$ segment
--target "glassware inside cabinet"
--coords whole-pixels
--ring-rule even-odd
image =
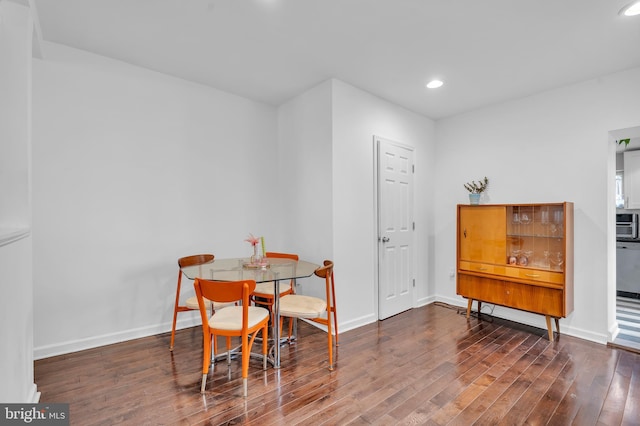
[[[561,271],[563,270],[564,258],[562,251],[558,251],[550,253],[550,257],[551,269],[554,270]]]
[[[507,235],[519,235],[520,218],[519,211],[519,206],[507,206]]]
[[[518,236],[523,235],[529,235],[533,232],[534,216],[534,208],[531,206],[509,206],[507,212],[507,231],[509,235],[514,235]]]
[[[548,206],[535,206],[534,209],[534,235],[540,237],[545,237],[549,235],[549,225],[550,221],[549,219],[550,215]]]
[[[564,214],[562,206],[550,206],[550,214],[549,235],[553,237],[560,237],[563,235],[564,227]]]
[[[530,205],[520,206],[507,206],[507,230],[509,238],[509,243],[506,261],[507,265],[555,271],[562,271],[564,262],[563,257],[563,239],[564,213],[562,205]]]

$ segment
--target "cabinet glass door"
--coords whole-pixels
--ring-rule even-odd
[[[554,271],[563,271],[564,259],[564,210],[563,205],[555,204],[548,205],[536,205],[508,206],[507,213],[508,255],[506,261],[509,265],[529,268],[533,268]]]

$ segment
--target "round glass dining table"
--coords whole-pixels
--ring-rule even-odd
[[[216,281],[230,281],[253,280],[257,283],[266,282],[273,282],[274,296],[273,310],[274,320],[272,326],[272,334],[274,343],[272,365],[276,368],[280,368],[280,330],[278,325],[280,320],[279,305],[279,298],[278,285],[279,281],[304,278],[311,276],[319,265],[307,261],[278,258],[267,258],[268,263],[261,265],[251,265],[249,258],[239,258],[219,259],[215,258],[212,262],[182,268],[183,275],[192,280],[198,278]]]

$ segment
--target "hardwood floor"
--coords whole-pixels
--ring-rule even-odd
[[[340,425],[397,425],[401,424],[504,425],[533,424],[566,425],[637,425],[640,418],[640,354],[609,347],[562,335],[553,342],[547,341],[546,330],[533,328],[487,316],[468,320],[456,309],[433,304],[340,335],[336,370],[327,371],[326,334],[305,323],[299,323],[299,343],[282,347],[282,369],[262,371],[260,361],[251,360],[248,398],[243,399],[239,361],[217,363],[209,375],[206,394],[200,395],[201,361],[201,328],[178,331],[174,353],[169,352],[169,333],[42,360],[35,361],[35,380],[41,393],[41,402],[70,402],[71,425],[149,424],[186,425],[249,424],[262,426],[287,424]]]

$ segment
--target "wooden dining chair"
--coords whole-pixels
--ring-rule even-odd
[[[274,302],[274,283],[271,281],[256,284],[256,289],[252,296],[253,304],[263,306],[272,311],[272,307]],[[295,293],[295,280],[292,279],[289,283],[279,282],[279,297],[286,295]],[[272,252],[265,252],[265,258],[272,258],[289,259],[297,261],[299,260],[299,256],[295,254]]]
[[[228,353],[231,348],[231,337],[237,336],[241,338],[241,349],[243,388],[243,396],[247,397],[248,389],[247,383],[249,362],[252,346],[259,331],[262,330],[262,341],[263,369],[266,370],[267,366],[268,327],[270,315],[268,310],[262,307],[251,306],[249,302],[250,296],[255,289],[256,284],[254,280],[247,280],[227,282],[212,281],[196,278],[194,284],[196,294],[202,319],[203,335],[203,361],[201,391],[204,394],[209,368],[217,354],[217,348],[215,344],[212,357],[212,341],[218,336],[226,336],[227,348]],[[241,299],[241,306],[228,306],[217,310],[209,317],[207,306],[207,300],[217,303],[231,303]]]
[[[180,305],[181,280],[183,274],[181,269],[185,267],[205,264],[213,261],[215,256],[212,254],[200,254],[179,258],[178,263],[179,267],[174,308],[172,328],[170,344],[170,351],[173,351],[177,319],[178,312],[192,311],[199,309],[197,298],[194,296],[187,299],[184,305]],[[210,310],[211,308],[210,302],[208,305]]]
[[[296,318],[303,318],[327,326],[328,352],[329,370],[333,370],[333,345],[332,318],[335,327],[336,341],[336,346],[338,342],[337,321],[337,314],[335,300],[335,287],[333,271],[333,262],[329,260],[324,260],[324,266],[317,269],[314,273],[317,277],[324,279],[325,285],[325,299],[309,296],[294,294],[285,295],[280,301],[279,307],[280,315],[280,327],[282,327],[283,317]],[[323,317],[326,312],[326,318]]]

